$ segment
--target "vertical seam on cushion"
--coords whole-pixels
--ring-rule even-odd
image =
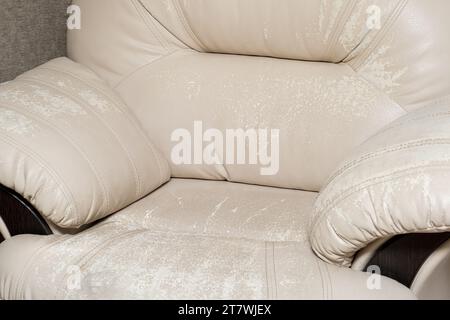
[[[277,299],[278,294],[277,293],[277,288],[275,268],[275,260],[274,253],[275,251],[274,246],[274,242],[270,242],[266,241],[264,242],[265,246],[265,259],[266,279],[267,285],[270,290],[268,288],[268,299]]]
[[[119,137],[119,135],[111,128],[94,108],[87,108],[83,105],[87,102],[78,97],[73,94],[66,92],[46,81],[39,79],[34,78],[30,76],[23,76],[19,78],[21,80],[39,83],[59,93],[64,95],[70,99],[77,102],[82,108],[96,117],[110,132],[119,145],[126,155],[134,175],[135,190],[136,196],[140,196],[142,188],[142,183],[139,177],[138,171],[136,166],[134,162],[131,157],[130,151],[126,148]]]
[[[334,300],[334,296],[333,283],[332,283],[330,274],[329,269],[329,265],[325,263],[325,267],[326,279],[328,284],[327,288],[328,296],[329,299]]]
[[[97,180],[101,187],[104,194],[106,203],[106,207],[105,211],[109,211],[109,194],[106,190],[105,184],[100,178],[91,161],[87,158],[85,154],[81,149],[81,148],[74,143],[71,138],[70,138],[54,125],[49,122],[47,122],[40,118],[36,115],[30,111],[9,106],[4,106],[22,114],[26,114],[30,117],[43,124],[54,131],[55,131],[75,148],[83,158],[88,164],[95,176]]]
[[[81,219],[79,215],[79,211],[73,195],[70,191],[65,184],[63,179],[59,175],[59,174],[46,164],[44,159],[39,155],[34,152],[24,145],[20,144],[11,137],[10,136],[2,135],[0,138],[3,138],[3,141],[19,149],[26,154],[40,165],[44,169],[48,172],[52,179],[59,182],[58,185],[61,186],[61,190],[69,204],[69,213],[73,213],[73,209],[77,220],[77,224],[81,223]]]
[[[271,242],[272,246],[272,261],[273,267],[274,279],[275,297],[275,299],[278,299],[278,287],[276,271],[276,267],[275,260],[276,260],[275,255],[275,243],[273,242]]]
[[[341,16],[338,19],[334,25],[333,30],[334,30],[330,41],[329,41],[325,55],[325,57],[327,57],[337,44],[339,37],[342,33],[346,24],[346,20],[349,18],[352,13],[352,11],[356,5],[357,1],[355,0],[347,0],[346,6],[342,12]],[[333,53],[330,60],[334,60],[335,57]]]
[[[142,0],[132,0],[137,10],[143,21],[148,27],[152,33],[158,40],[164,48],[167,54],[168,53],[173,50],[194,49],[185,44],[185,43],[169,30],[160,22],[142,2]],[[173,44],[172,45],[168,38],[169,36],[179,43]],[[160,27],[168,34],[165,36],[163,31],[158,30],[158,27]]]
[[[131,122],[142,137],[146,143],[152,154],[157,163],[160,175],[160,183],[162,184],[165,180],[163,174],[161,161],[155,148],[147,135],[143,130],[139,123],[135,119],[132,115],[128,114],[132,111],[121,101],[119,102],[114,102],[115,106],[122,110],[125,117]],[[38,67],[41,68],[51,70],[69,75],[70,76],[91,86],[106,96],[111,100],[116,101],[109,94],[90,81],[81,79],[81,78],[69,71],[56,69],[47,66],[45,67]],[[114,93],[113,89],[110,90]]]
[[[176,40],[181,44],[185,46],[186,49],[190,49],[195,50],[195,49],[186,44],[186,43],[175,34],[172,32],[162,23],[155,17],[147,6],[143,4],[142,0],[136,0],[139,2],[141,9],[148,13],[148,15],[153,19],[151,20],[154,25],[156,24],[160,26],[169,34]],[[199,51],[197,50],[196,50],[197,52]]]
[[[139,1],[135,0],[131,0],[132,5],[143,22],[154,37],[164,49],[167,53],[169,51],[167,42],[162,40],[160,33],[154,29],[154,24],[150,25],[150,23],[146,20],[142,14],[142,3]]]
[[[325,300],[326,300],[327,296],[325,284],[323,275],[322,271],[321,266],[322,261],[318,259],[315,259],[316,264],[318,272],[319,272],[320,279],[321,283],[322,295],[322,299]]]
[[[397,107],[406,114],[407,113],[409,113],[405,108],[396,101],[389,95],[376,86],[374,84],[358,73],[358,71],[353,68],[350,64],[346,63],[344,63],[354,74],[357,78],[364,82],[369,86],[375,91],[379,93],[382,96],[387,99]]]
[[[386,21],[382,28],[367,47],[363,51],[358,58],[356,58],[352,61],[346,63],[350,66],[357,72],[361,67],[364,63],[369,55],[377,48],[378,48],[382,40],[383,40],[394,25],[400,15],[407,4],[409,0],[399,0],[397,7],[393,10],[390,16]]]
[[[271,300],[270,299],[270,295],[271,291],[270,288],[268,272],[269,272],[268,264],[267,253],[267,242],[264,242],[265,250],[264,249],[265,259],[265,271],[266,281],[266,285],[267,293],[266,291],[267,299]]]
[[[193,30],[189,22],[186,17],[183,9],[181,5],[178,0],[173,0],[174,6],[178,16],[186,32],[190,35],[191,39],[195,41],[204,52],[205,52],[209,51],[205,48],[207,48],[199,38],[195,32]]]

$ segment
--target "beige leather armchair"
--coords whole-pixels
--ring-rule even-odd
[[[68,57],[52,60],[0,86],[0,182],[4,201],[19,203],[17,209],[1,212],[0,231],[7,240],[0,244],[0,299],[390,299],[449,298],[450,232],[450,40],[448,36],[450,4],[448,0],[245,0],[75,0],[68,35]],[[12,212],[32,215],[46,235],[11,231]]]

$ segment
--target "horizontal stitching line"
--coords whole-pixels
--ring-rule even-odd
[[[330,209],[354,194],[363,190],[371,187],[375,185],[398,179],[403,178],[410,175],[415,174],[419,171],[425,169],[436,169],[440,170],[444,169],[448,169],[450,165],[438,164],[440,165],[426,165],[418,166],[402,170],[398,170],[388,174],[381,176],[372,178],[362,182],[343,191],[333,198],[325,208],[317,212],[316,216],[316,220],[312,227],[311,233],[314,233],[317,226],[320,222],[324,220],[324,215],[327,216]]]

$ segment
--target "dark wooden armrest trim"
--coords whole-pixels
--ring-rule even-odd
[[[377,266],[381,269],[381,274],[397,281],[410,288],[413,281],[422,265],[433,252],[446,241],[450,239],[450,232],[445,233],[433,233],[411,234],[398,235],[385,242],[377,251],[366,266],[365,271],[370,266]]]
[[[14,191],[1,185],[0,186],[0,216],[3,220],[12,236],[23,234],[50,235],[52,232],[49,226],[36,209],[25,199],[20,195]],[[0,235],[0,241],[5,240]]]

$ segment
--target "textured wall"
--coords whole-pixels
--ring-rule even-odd
[[[72,0],[0,0],[0,82],[8,81],[21,73],[58,56],[64,56],[66,52],[66,9]]]

